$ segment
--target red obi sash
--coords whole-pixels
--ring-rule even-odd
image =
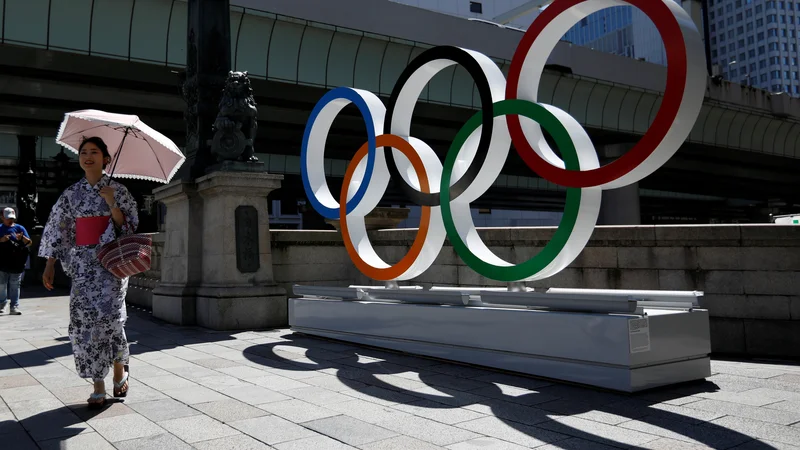
[[[97,216],[95,217],[81,217],[76,219],[76,245],[80,246],[97,245],[102,235],[108,227],[111,216]]]

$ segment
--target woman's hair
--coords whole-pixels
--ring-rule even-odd
[[[82,140],[80,145],[78,149],[80,153],[80,151],[86,143],[92,143],[96,145],[101,151],[104,157],[110,158],[110,154],[109,154],[107,145],[105,143],[100,137],[96,136],[87,137]],[[102,167],[105,168],[105,162]]]

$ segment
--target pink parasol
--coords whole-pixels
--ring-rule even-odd
[[[166,183],[170,181],[185,160],[185,157],[177,146],[168,138],[144,123],[135,115],[124,115],[95,110],[83,110],[66,113],[55,141],[59,144],[68,148],[77,154],[79,145],[85,137],[99,136],[106,144],[112,159],[110,175],[125,178],[131,178]]]

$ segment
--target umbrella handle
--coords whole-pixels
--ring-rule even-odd
[[[114,171],[115,173],[116,166],[119,160],[121,152],[122,149],[126,138],[131,128],[126,126],[125,131],[125,132],[119,146],[114,158],[114,161],[110,175],[109,174],[110,179],[113,179]]]

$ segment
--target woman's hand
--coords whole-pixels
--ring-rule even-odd
[[[11,235],[5,235],[1,237],[0,238],[0,243],[4,243],[9,241]]]
[[[55,273],[54,260],[49,259],[47,263],[43,275],[43,279],[42,277],[44,287],[49,290],[53,290],[53,282]]]
[[[115,196],[114,197],[115,191],[114,187],[107,186],[100,189],[99,194],[106,202],[109,207],[113,207],[116,203]]]

